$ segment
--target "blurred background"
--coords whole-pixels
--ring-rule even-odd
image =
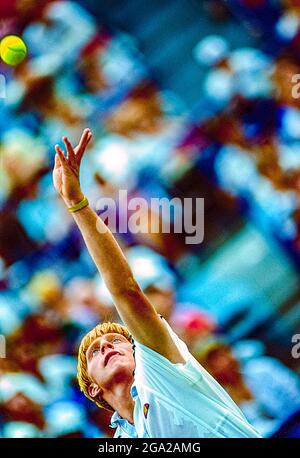
[[[116,198],[119,189],[126,189],[130,196],[153,197],[201,197],[205,199],[205,235],[202,245],[186,245],[184,234],[120,234],[118,238],[142,287],[159,311],[188,345],[192,353],[229,393],[258,431],[265,437],[300,437],[300,354],[292,356],[293,336],[300,332],[300,121],[299,100],[292,96],[292,77],[300,73],[300,3],[296,0],[110,0],[60,1],[0,0],[0,35],[20,34],[28,46],[28,58],[16,68],[0,63],[0,73],[6,77],[6,97],[0,100],[0,155],[1,159],[0,216],[0,334],[6,337],[6,358],[0,358],[0,437],[108,437],[115,431],[108,427],[110,412],[98,409],[79,392],[76,380],[76,354],[82,336],[103,319],[118,320],[110,297],[85,249],[82,239],[51,184],[55,146],[65,134],[77,143],[83,128],[89,126],[95,138],[82,164],[82,186],[92,205],[102,196]]]

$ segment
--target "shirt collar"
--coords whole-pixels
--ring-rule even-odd
[[[119,415],[117,411],[115,411],[112,416],[111,419],[110,425],[112,428],[116,428],[121,422],[122,420],[124,421],[120,415]]]
[[[115,411],[111,418],[110,428],[116,428],[120,427],[124,430],[125,430],[127,434],[131,437],[137,437],[137,433],[134,425],[130,424],[127,419],[122,418],[118,413],[119,412]]]

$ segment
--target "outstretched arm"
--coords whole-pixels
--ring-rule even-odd
[[[135,339],[141,343],[163,355],[173,363],[184,362],[184,360],[168,332],[163,322],[157,314],[154,308],[142,291],[134,278],[130,267],[118,243],[108,228],[91,208],[88,206],[72,214],[74,219],[82,234],[88,250],[104,281],[111,294],[119,314]],[[65,155],[61,148],[57,145],[53,175],[54,186],[68,207],[75,205],[82,200],[84,196],[81,190],[79,176],[80,164],[86,148],[92,136],[90,130],[86,128],[77,147],[73,148],[69,140],[64,136],[64,141],[67,154]]]

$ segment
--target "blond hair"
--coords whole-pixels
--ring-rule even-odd
[[[103,399],[92,398],[89,394],[88,389],[92,381],[88,375],[87,364],[86,352],[89,347],[94,340],[106,334],[111,333],[115,333],[123,335],[128,341],[132,343],[132,339],[131,335],[126,327],[117,323],[105,322],[98,325],[94,328],[87,334],[83,338],[80,344],[79,348],[78,357],[77,376],[80,388],[87,398],[94,402],[99,408],[103,408],[107,410],[113,411],[112,407]]]

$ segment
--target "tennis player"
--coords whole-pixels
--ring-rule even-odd
[[[91,208],[81,189],[79,175],[81,161],[88,144],[92,137],[90,130],[86,128],[78,145],[74,149],[67,137],[64,136],[65,152],[57,144],[53,174],[54,186],[62,198],[80,230],[90,254],[112,296],[118,312],[125,326],[115,323],[103,323],[98,325],[84,337],[79,348],[78,367],[78,377],[80,388],[98,407],[105,408],[113,412],[111,426],[116,429],[114,437],[171,438],[255,438],[259,436],[245,418],[240,410],[225,391],[204,369],[189,352],[186,345],[176,335],[165,320],[156,313],[155,309],[138,285],[126,260],[115,238],[104,223]]]

